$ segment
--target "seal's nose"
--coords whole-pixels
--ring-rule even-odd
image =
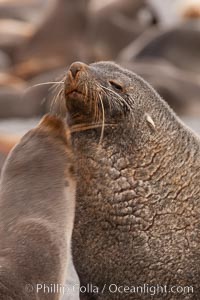
[[[81,62],[75,62],[73,63],[72,63],[69,69],[69,70],[71,73],[74,79],[75,79],[78,73],[86,68],[87,65]]]

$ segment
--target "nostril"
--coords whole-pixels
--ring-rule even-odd
[[[85,66],[87,66],[83,63],[79,62],[77,62],[73,63],[70,67],[70,71],[74,79],[76,78],[77,73],[84,69]]]
[[[72,74],[73,78],[76,78],[77,73],[81,70],[79,66],[75,65],[72,65],[70,68],[70,70]]]

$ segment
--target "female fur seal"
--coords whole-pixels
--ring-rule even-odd
[[[0,300],[24,300],[41,299],[56,300],[61,299],[63,291],[61,286],[65,283],[67,263],[70,257],[70,243],[74,217],[75,195],[75,176],[73,170],[74,161],[72,155],[70,138],[68,129],[65,125],[63,120],[52,115],[46,115],[37,127],[26,134],[9,155],[2,171],[0,187]],[[54,288],[52,293],[52,284],[61,288]]]
[[[153,294],[156,299],[200,299],[200,139],[184,125],[148,83],[132,72],[110,62],[101,62],[88,65],[78,62],[72,64],[66,75],[64,93],[70,117],[70,124],[78,130],[71,135],[78,169],[75,222],[72,240],[74,262],[80,278],[82,288],[81,299],[150,299]]]

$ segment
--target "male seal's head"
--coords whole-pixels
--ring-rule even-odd
[[[67,73],[65,81],[65,88],[66,104],[72,118],[73,123],[85,122],[88,123],[101,123],[103,117],[110,123],[119,123],[120,119],[124,119],[124,115],[131,111],[130,104],[133,100],[128,98],[133,88],[133,83],[129,71],[123,69],[111,62],[102,62],[89,65],[79,62],[75,62],[70,67]]]
[[[87,65],[80,62],[75,62],[69,68],[64,80],[65,83],[64,92],[67,107],[70,117],[69,121],[72,126],[72,132],[77,130],[86,130],[90,128],[101,128],[101,131],[96,131],[103,136],[107,133],[112,134],[114,128],[114,132],[121,132],[123,138],[127,133],[130,139],[134,138],[139,130],[139,137],[144,136],[144,139],[157,128],[164,126],[167,131],[168,126],[174,126],[173,121],[170,125],[165,119],[173,120],[176,118],[174,114],[167,104],[163,101],[154,89],[146,82],[142,78],[130,71],[121,67],[113,62],[100,62]],[[142,125],[142,131],[138,128]],[[111,127],[111,131],[106,129]]]

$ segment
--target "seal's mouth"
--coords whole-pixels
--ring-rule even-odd
[[[83,94],[81,89],[76,86],[78,84],[71,84],[68,79],[68,87],[66,84],[65,92],[66,96],[76,96],[78,94],[82,95]]]
[[[65,94],[67,99],[79,100],[80,101],[83,99],[84,95],[81,91],[77,89],[74,89],[70,91],[66,91]]]
[[[71,115],[77,114],[82,115],[80,114],[86,115],[89,113],[89,109],[88,105],[87,96],[84,92],[84,90],[82,90],[79,88],[75,88],[68,86],[70,87],[69,89],[65,89],[65,96],[66,106],[68,110]]]
[[[88,74],[88,66],[82,63],[77,62],[72,64],[66,74],[64,92],[66,106],[68,111],[71,118],[72,123],[76,123],[85,122],[91,123],[94,116],[94,107],[93,94],[91,93],[91,89],[89,85]]]
[[[78,97],[76,96],[81,95],[83,94],[79,91],[75,89],[76,90],[73,90],[69,92],[66,93],[67,96]]]

